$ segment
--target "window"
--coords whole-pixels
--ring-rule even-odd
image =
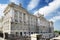
[[[11,22],[12,25],[14,22]]]
[[[23,15],[24,21],[25,19],[25,12]]]
[[[42,34],[42,31],[41,32]]]
[[[17,22],[19,21],[15,19],[15,22]]]
[[[51,33],[51,28],[49,26],[49,33]]]
[[[26,22],[26,17],[25,19],[26,14],[24,12],[23,17],[24,23],[26,23],[25,20]]]
[[[22,12],[19,12],[20,17],[22,14]]]
[[[30,33],[33,34],[33,32]]]
[[[26,35],[26,32],[23,33]]]
[[[26,34],[26,32],[23,33]]]
[[[38,33],[40,32],[35,32]]]
[[[22,22],[20,19],[20,24]]]
[[[26,23],[25,20],[24,23]]]
[[[18,36],[18,32],[16,32],[16,36]]]
[[[25,13],[24,14],[25,16]]]
[[[30,31],[29,34],[30,36]]]
[[[23,15],[25,19],[25,12]]]
[[[19,16],[18,15],[18,13],[16,9],[15,11],[15,17]]]
[[[20,36],[22,36],[22,32],[20,32]]]

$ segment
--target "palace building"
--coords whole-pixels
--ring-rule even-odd
[[[30,36],[31,34],[35,34],[35,33],[39,34],[43,34],[47,36],[48,37],[47,35],[49,35],[49,38],[51,35],[51,38],[54,30],[53,23],[54,22],[46,20],[43,15],[42,15],[38,13],[36,14],[38,15],[33,15],[29,13],[26,9],[23,8],[21,4],[17,5],[13,3],[9,3],[11,4],[8,4],[6,8],[3,13],[4,13],[4,16],[2,18],[2,23],[1,21],[2,25],[2,30],[4,35],[9,34],[12,34],[20,36]],[[4,37],[5,37],[6,36],[4,36]]]

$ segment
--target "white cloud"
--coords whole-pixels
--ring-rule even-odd
[[[3,16],[3,12],[5,9],[7,5],[8,4],[0,4],[0,17]]]
[[[45,16],[57,9],[59,6],[60,8],[60,0],[54,0],[53,2],[49,3],[49,6],[45,6],[45,7],[39,9],[38,11],[40,14],[44,14],[44,16]],[[36,13],[35,12],[35,14],[36,14]]]
[[[14,2],[15,4],[19,4],[19,0],[10,0],[10,2]]]
[[[31,0],[27,7],[28,10],[31,10],[37,6],[40,0]]]
[[[55,21],[60,20],[60,16],[56,16],[52,18],[48,21],[50,21],[57,22]]]

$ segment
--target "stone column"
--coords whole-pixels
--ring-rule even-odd
[[[5,40],[5,33],[3,33],[3,37]]]

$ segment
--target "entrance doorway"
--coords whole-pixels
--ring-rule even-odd
[[[22,32],[20,32],[20,36],[22,36]]]

